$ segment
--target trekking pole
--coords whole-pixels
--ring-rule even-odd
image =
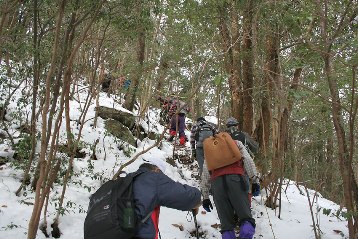
[[[199,233],[197,220],[196,216],[195,209],[193,209],[192,212],[194,219],[195,226],[196,230],[196,238],[199,239]]]

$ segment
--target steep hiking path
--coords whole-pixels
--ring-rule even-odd
[[[169,144],[172,148],[171,152],[167,158],[167,162],[178,169],[178,173],[180,174],[182,178],[188,181],[195,181],[194,186],[199,186],[200,181],[199,172],[199,167],[197,161],[192,157],[191,152],[191,148],[189,142],[186,142],[185,145],[180,145],[179,142],[178,137],[176,137],[170,142],[166,140],[169,136],[168,133],[166,139],[163,140],[162,144]],[[188,139],[190,135],[190,131],[186,130],[186,135]]]

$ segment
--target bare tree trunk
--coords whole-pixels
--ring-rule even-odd
[[[91,56],[91,58],[94,62],[93,67],[91,67],[90,74],[89,78],[90,86],[91,97],[95,96],[96,98],[96,110],[99,106],[99,94],[102,81],[103,83],[104,75],[104,58],[101,57],[102,53],[102,50],[103,42],[105,38],[105,34],[108,28],[108,24],[103,32],[103,36],[97,41],[97,44],[94,56]],[[95,114],[93,126],[95,128],[97,127],[98,111],[96,111]],[[91,103],[88,99],[90,95],[87,95],[86,102],[84,108],[87,108],[87,104]],[[78,120],[80,123],[83,116],[84,118],[84,110],[82,110],[81,114]],[[97,77],[97,72],[100,65],[101,65],[100,72],[98,78]]]
[[[52,132],[52,128],[53,118],[56,111],[58,98],[60,96],[61,82],[63,75],[63,71],[65,63],[67,60],[69,56],[70,52],[70,47],[69,47],[72,43],[73,38],[70,37],[71,32],[71,28],[69,27],[68,26],[64,39],[64,43],[62,47],[62,53],[60,57],[61,59],[57,68],[56,77],[56,79],[52,88],[52,100],[51,98],[52,103],[50,108],[49,111],[49,116],[47,120],[47,132]],[[38,179],[39,175],[40,166],[38,163],[35,173],[32,184],[32,188],[36,190],[36,183]],[[51,136],[51,133],[47,134],[46,143],[48,144]],[[69,25],[73,25],[75,20],[72,15]]]
[[[238,58],[239,54],[237,55],[240,43],[238,38],[238,34],[235,35],[236,32],[233,32],[233,37],[236,37],[233,42],[231,41],[232,35],[230,35],[229,27],[228,26],[226,17],[228,12],[228,5],[224,4],[223,6],[218,6],[219,18],[219,29],[221,37],[222,45],[221,44],[222,51],[224,55],[224,67],[225,71],[229,76],[229,86],[231,97],[231,106],[232,116],[239,118],[240,112],[240,88],[238,82],[241,81],[239,69],[240,69],[240,62]],[[235,30],[235,27],[232,28]]]
[[[258,134],[258,141],[260,144],[260,148],[264,157],[267,157],[269,152],[270,142],[272,115],[271,104],[271,100],[275,93],[275,83],[279,75],[279,54],[278,56],[279,38],[278,34],[269,27],[268,32],[266,38],[266,64],[264,70],[263,90],[262,94],[261,105],[260,128],[261,130]]]
[[[260,145],[260,150],[261,156],[258,162],[258,167],[261,168],[263,173],[268,172],[268,167],[267,163],[269,155],[271,151],[270,138],[275,138],[271,134],[273,125],[273,121],[271,105],[271,100],[274,94],[274,83],[279,75],[278,68],[279,61],[278,50],[279,43],[278,34],[271,30],[271,26],[268,26],[267,33],[265,41],[266,53],[266,61],[264,69],[264,76],[262,86],[263,89],[261,99],[261,105],[259,122],[256,130],[257,132],[257,139]]]
[[[130,111],[134,110],[134,106],[136,101],[139,84],[143,71],[143,66],[145,57],[145,53],[146,43],[145,45],[146,37],[146,32],[145,28],[146,27],[141,24],[138,28],[137,45],[138,43],[137,50],[137,68],[132,80],[131,85],[126,95],[124,104],[123,106]],[[137,12],[141,13],[148,10],[145,9],[141,9],[143,8],[142,0],[138,0],[137,3],[138,10]]]
[[[218,125],[219,126],[220,126],[221,116],[221,97],[222,85],[222,81],[221,79],[216,88],[217,105],[216,114]]]
[[[48,112],[51,99],[51,79],[53,75],[58,49],[61,25],[66,3],[66,0],[62,0],[60,5],[56,25],[55,40],[53,46],[52,58],[50,68],[46,80],[46,90],[45,103],[42,114],[42,121],[43,125],[42,127],[41,148],[39,160],[40,169],[39,177],[37,181],[34,208],[29,224],[28,235],[28,239],[34,239],[38,228],[41,212],[47,195],[50,191],[52,185],[56,177],[59,167],[59,162],[53,169],[53,162],[57,149],[57,139],[62,121],[62,115],[64,108],[65,100],[69,101],[72,68],[73,62],[77,53],[87,34],[87,33],[98,13],[100,8],[104,1],[99,2],[95,9],[94,13],[90,21],[85,28],[77,44],[73,49],[67,62],[67,66],[64,78],[63,89],[60,102],[60,107],[54,130],[53,132],[47,130],[47,112]],[[48,147],[47,134],[51,134],[52,133],[51,145],[47,154]],[[66,103],[67,112],[69,108],[68,103]],[[46,160],[46,156],[48,156],[47,162]]]
[[[65,96],[64,94],[65,113],[66,125],[68,145],[69,152],[71,152],[68,166],[63,182],[63,188],[60,199],[59,204],[59,209],[54,220],[52,227],[54,232],[59,233],[60,231],[58,225],[60,213],[59,211],[62,207],[63,202],[67,186],[68,181],[73,168],[73,163],[74,159],[80,139],[81,139],[82,131],[84,125],[85,117],[89,108],[90,104],[89,102],[93,100],[92,99],[91,90],[89,90],[90,97],[87,97],[86,107],[84,109],[82,120],[78,135],[74,144],[72,137],[70,121],[70,104],[69,106],[70,98],[70,87],[72,80],[72,68],[75,58],[80,47],[84,41],[90,28],[98,13],[103,2],[94,10],[95,10],[90,21],[84,29],[83,32],[76,45],[73,49],[67,62],[66,66],[66,70],[64,76],[64,88]],[[75,32],[75,25],[70,29],[72,29],[71,36],[73,36]]]
[[[159,75],[157,81],[156,89],[159,91],[162,91],[163,86],[165,78],[166,78],[167,72],[169,68],[169,62],[166,56],[165,55],[161,57],[159,67]]]
[[[242,49],[243,55],[243,62],[242,66],[243,74],[243,100],[242,104],[243,106],[243,110],[242,121],[242,129],[247,132],[251,135],[253,132],[253,101],[252,97],[253,91],[253,60],[252,37],[252,26],[254,11],[254,5],[253,0],[248,0],[246,4],[244,12],[243,27],[243,45]]]
[[[357,216],[354,217],[356,223],[354,224],[353,216],[357,211],[357,202],[354,203],[353,192],[353,187],[352,162],[349,153],[346,140],[345,131],[343,123],[342,110],[342,106],[340,101],[337,83],[334,79],[332,75],[331,60],[330,53],[328,52],[322,55],[325,65],[325,69],[326,79],[328,83],[331,95],[332,101],[331,109],[332,109],[333,122],[335,129],[337,138],[338,146],[338,155],[340,171],[342,176],[343,184],[343,192],[345,201],[345,205],[350,215],[347,219],[348,219],[348,226],[350,238],[353,239],[358,232],[357,229]]]
[[[350,23],[351,18],[347,17],[348,9],[351,9],[352,0],[348,2],[340,18],[340,22],[333,31],[333,34],[330,34],[332,30],[328,25],[329,23],[327,15],[329,6],[329,1],[324,0],[322,5],[321,0],[316,0],[317,14],[319,17],[321,42],[324,44],[320,51],[324,64],[324,71],[326,80],[330,89],[331,101],[331,108],[334,128],[337,138],[339,167],[343,182],[343,191],[345,203],[348,212],[347,221],[348,219],[349,239],[356,239],[358,236],[358,218],[357,213],[358,203],[357,199],[355,200],[353,193],[353,189],[357,189],[357,184],[354,178],[353,167],[352,163],[353,155],[350,154],[354,152],[354,149],[348,150],[348,146],[342,111],[342,105],[339,94],[336,78],[334,76],[332,64],[332,56],[334,55],[332,51],[332,46],[337,37],[344,27]],[[356,17],[356,11],[352,16]]]
[[[33,5],[33,44],[34,48],[33,79],[33,88],[32,101],[31,124],[31,129],[30,127],[31,135],[31,152],[29,156],[28,164],[26,168],[24,173],[24,177],[20,186],[15,194],[18,196],[25,185],[30,179],[29,174],[33,160],[34,160],[37,142],[36,136],[37,134],[36,124],[37,116],[36,118],[37,101],[39,81],[40,74],[39,63],[40,54],[39,53],[39,45],[40,45],[38,37],[38,1],[34,0]]]
[[[98,78],[98,82],[101,82],[103,81],[104,77],[104,72],[103,59],[102,59],[100,64],[101,64],[100,68],[100,72]],[[98,83],[98,86],[96,88],[96,109],[98,109],[99,105],[99,92],[100,84]],[[96,110],[95,115],[94,122],[94,126],[92,127],[96,128],[97,126],[98,114],[98,110]]]
[[[45,103],[43,108],[42,117],[41,147],[38,165],[39,164],[40,171],[39,178],[37,181],[36,186],[35,201],[33,211],[29,222],[28,235],[28,239],[36,239],[36,233],[38,228],[42,205],[40,206],[41,198],[45,198],[46,195],[44,195],[42,190],[45,177],[46,161],[46,157],[47,147],[48,143],[46,142],[47,134],[50,134],[52,132],[47,132],[47,113],[49,108],[50,100],[51,84],[51,80],[55,67],[55,60],[57,56],[57,51],[59,43],[60,32],[64,10],[66,4],[66,0],[62,0],[60,4],[57,17],[56,24],[55,39],[53,44],[52,57],[49,71],[48,71],[46,79],[46,90]]]
[[[333,142],[332,138],[328,138],[326,142],[326,158],[325,163],[328,165],[332,165],[333,159]],[[329,193],[331,193],[333,188],[332,185],[333,176],[331,170],[333,169],[329,168],[328,168],[326,172],[324,177],[326,185],[326,191]]]
[[[65,175],[63,179],[63,187],[60,199],[59,200],[59,204],[56,216],[55,217],[53,224],[51,225],[53,229],[53,233],[59,233],[60,231],[59,226],[58,228],[59,219],[61,212],[61,210],[63,203],[68,181],[72,172],[73,167],[73,163],[79,143],[82,136],[82,131],[85,124],[85,117],[91,104],[88,102],[92,102],[93,97],[90,90],[88,94],[92,96],[88,97],[87,98],[86,107],[84,110],[83,108],[84,112],[82,119],[80,123],[80,127],[78,135],[76,140],[72,147],[69,147],[70,157],[69,164]],[[69,87],[67,87],[68,94],[67,98],[69,95]],[[66,122],[67,120],[68,114],[67,116],[66,114]]]
[[[357,174],[353,173],[358,171],[353,168],[353,159],[355,152],[356,147],[354,146],[356,145],[354,136],[356,127],[354,126],[356,121],[356,118],[358,110],[358,97],[356,93],[356,86],[357,88],[356,81],[356,79],[357,81],[355,69],[357,68],[357,64],[352,67],[352,93],[351,106],[349,115],[349,148],[350,156],[349,154],[350,168],[350,173],[352,178],[351,181],[352,185],[353,199],[355,206],[356,213],[358,210],[358,192]],[[355,236],[358,237],[358,217],[357,213],[352,215],[354,216],[353,217],[355,222],[354,224]]]

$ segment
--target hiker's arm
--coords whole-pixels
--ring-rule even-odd
[[[201,177],[201,184],[200,182],[202,197],[203,195],[203,199],[209,199],[210,181],[210,175],[207,166],[206,162],[204,159],[203,168],[203,169]]]
[[[252,158],[241,141],[237,140],[235,140],[236,143],[239,149],[242,156],[242,159],[244,163],[244,167],[249,177],[252,181],[254,183],[259,183],[259,176],[254,162]]]
[[[161,206],[172,208],[185,211],[198,207],[201,201],[201,195],[199,189],[194,187],[176,182],[171,179],[165,175],[161,175],[161,177],[158,181],[158,199]]]

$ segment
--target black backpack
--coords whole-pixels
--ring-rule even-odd
[[[243,131],[236,130],[234,131],[229,131],[229,133],[234,140],[238,140],[242,142],[248,151],[252,156],[258,153],[259,149],[259,143],[254,140],[249,134]]]
[[[215,133],[215,132],[214,128],[209,125],[209,123],[205,121],[202,121],[198,124],[195,136],[196,144],[197,147],[203,147],[203,141],[207,138],[214,135]]]
[[[111,180],[103,184],[90,198],[89,208],[88,209],[84,224],[84,239],[129,239],[135,235],[137,227],[146,220],[148,216],[141,221],[138,221],[135,211],[133,192],[133,182],[135,177],[142,173],[133,173],[127,175],[124,177],[120,177],[116,180]]]

